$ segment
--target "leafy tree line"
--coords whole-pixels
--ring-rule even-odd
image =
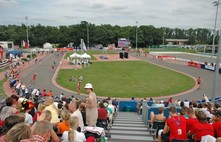
[[[126,26],[122,27],[117,25],[113,26],[109,24],[99,25],[92,24],[85,21],[83,21],[79,24],[66,26],[60,26],[56,27],[52,26],[44,26],[40,24],[33,26],[34,25],[29,26],[29,40],[31,46],[42,46],[46,42],[59,44],[61,46],[67,46],[70,42],[74,42],[74,46],[78,46],[80,43],[80,39],[84,39],[86,45],[87,43],[87,26],[89,27],[89,31],[90,39],[89,37],[90,46],[97,44],[103,44],[105,47],[109,44],[114,43],[117,45],[118,38],[128,38],[134,48],[135,44],[136,36],[136,26]],[[200,28],[194,29],[190,28],[190,29],[169,28],[165,27],[157,28],[151,25],[141,25],[138,29],[138,47],[146,47],[150,45],[159,45],[163,43],[163,39],[188,39],[190,40],[186,43],[190,45],[201,44],[212,44],[213,35],[213,31],[210,29]],[[15,45],[20,45],[21,41],[26,39],[26,25],[23,24],[19,26],[17,25],[10,25],[6,26],[4,25],[0,25],[0,41],[14,41]],[[218,41],[218,35],[216,38],[216,44]]]

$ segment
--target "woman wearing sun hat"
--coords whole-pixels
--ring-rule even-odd
[[[86,107],[86,124],[89,126],[96,126],[96,124],[98,116],[97,101],[96,95],[93,90],[94,90],[92,85],[91,83],[87,83],[84,88],[85,88],[85,89],[89,96],[88,97],[86,100],[86,101],[87,102],[82,104]]]

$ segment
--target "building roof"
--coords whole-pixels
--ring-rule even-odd
[[[166,39],[167,42],[177,42],[175,41],[180,42],[185,42],[190,40],[186,39]]]

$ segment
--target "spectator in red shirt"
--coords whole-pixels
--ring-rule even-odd
[[[196,89],[200,89],[201,83],[201,78],[199,76],[197,79],[198,88]]]
[[[168,111],[169,111],[169,114],[171,118],[169,118],[166,122],[163,132],[159,135],[158,140],[158,142],[162,142],[162,140],[167,141],[173,141],[171,140],[176,139],[185,140],[187,138],[186,131],[186,119],[182,116],[176,114],[176,108],[174,107],[170,107]],[[169,139],[166,137],[165,137],[170,130],[170,134]]]
[[[193,125],[194,124],[198,122],[199,122],[195,115],[195,113],[194,109],[190,108],[189,109],[188,107],[187,112],[188,119],[186,119],[186,127],[187,133],[190,131]]]
[[[221,137],[221,110],[218,110],[214,112],[214,121],[216,121],[212,124],[214,128],[214,135],[216,138]]]
[[[192,125],[194,126],[191,129],[191,134],[192,134],[194,139],[196,140],[194,141],[201,141],[203,135],[204,136],[209,135],[214,136],[214,129],[212,125],[207,122],[207,118],[205,113],[202,111],[198,111],[197,115],[196,115],[199,122]]]
[[[107,110],[104,105],[103,102],[101,102],[99,103],[98,116],[98,121],[106,121],[108,116],[108,114]]]

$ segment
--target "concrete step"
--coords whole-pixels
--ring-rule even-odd
[[[118,113],[110,130],[111,139],[110,137],[107,141],[110,142],[157,142],[153,140],[154,138],[154,134],[150,134],[150,133],[148,130],[147,126],[144,125],[141,118],[137,113],[125,112],[118,112]]]
[[[144,126],[144,123],[143,122],[139,122],[139,121],[136,122],[132,121],[134,122],[121,121],[116,120],[115,119],[114,124],[119,124],[117,123],[124,124],[143,124]]]
[[[119,130],[110,130],[110,134],[113,135],[119,134],[124,135],[129,135],[144,136],[153,136],[155,135],[148,133],[150,132],[144,131],[131,131],[123,130],[125,131]]]
[[[116,139],[111,139],[113,138],[109,139],[108,138],[107,142],[158,142],[156,141],[152,140],[148,140],[142,141],[144,140],[139,140],[133,141],[135,140],[130,140]]]
[[[127,124],[123,123],[114,123],[113,126],[117,126],[128,127],[147,127],[145,126],[143,125],[145,124],[135,124],[125,123]]]
[[[135,117],[140,118],[140,116],[138,115],[117,115],[117,118],[124,118]]]
[[[111,130],[123,130],[122,132],[122,134],[124,130],[136,131],[147,131],[147,128],[145,127],[128,127],[116,126],[112,126]]]
[[[126,141],[131,140],[138,142],[136,141],[145,141],[145,142],[149,141],[153,141],[153,137],[151,135],[150,137],[146,136],[135,136],[131,135],[133,136],[129,135],[123,135],[119,134],[121,135],[111,135],[110,141],[111,139],[111,141],[114,140],[112,141],[118,140],[122,141],[123,140],[128,140]]]
[[[142,122],[142,119],[140,118],[116,118],[115,121],[127,121],[138,122]]]

